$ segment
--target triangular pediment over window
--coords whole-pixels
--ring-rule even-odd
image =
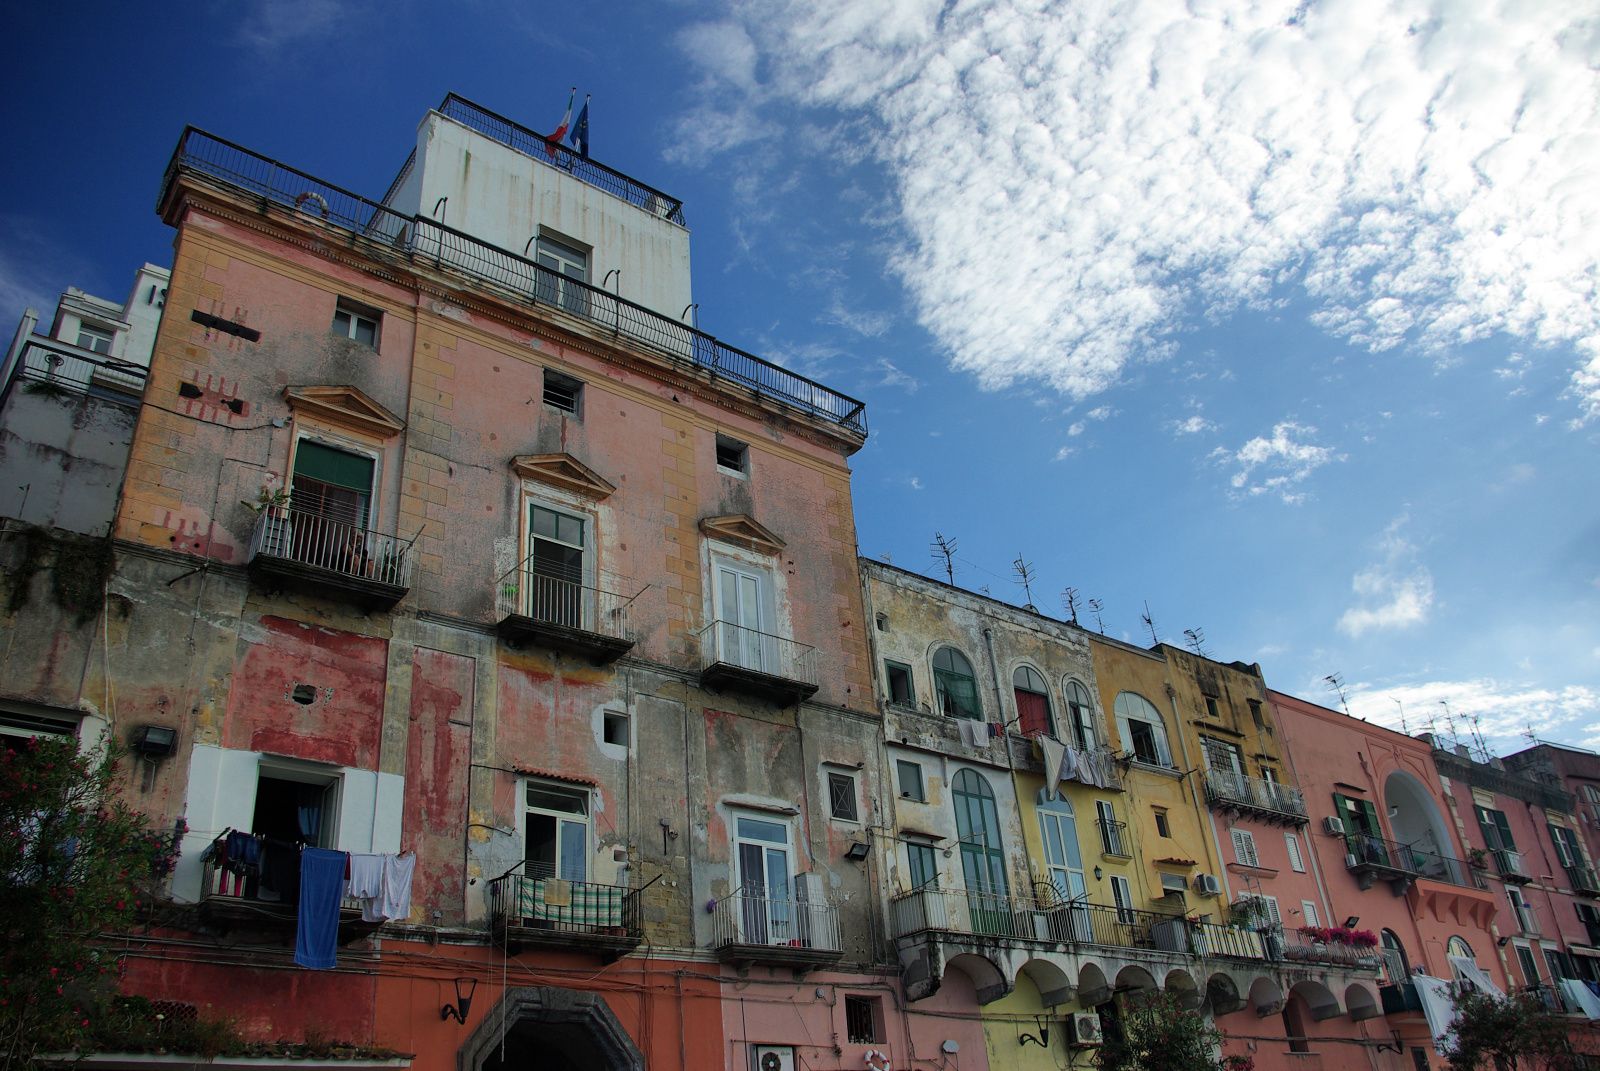
[[[702,519],[699,526],[703,534],[710,537],[742,545],[754,550],[775,555],[784,548],[785,542],[776,534],[747,515],[728,515]]]
[[[404,422],[357,388],[349,386],[292,386],[285,389],[285,397],[292,410],[326,423],[380,438],[389,438],[404,429]]]
[[[515,472],[524,479],[559,486],[594,499],[603,499],[615,491],[615,486],[569,454],[563,453],[538,455],[521,455],[513,458],[511,464]]]

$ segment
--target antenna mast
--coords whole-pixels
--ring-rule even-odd
[[[931,549],[935,562],[941,562],[946,572],[948,583],[954,586],[953,558],[957,547],[957,541],[953,539],[946,539],[941,532],[936,531]]]
[[[1204,650],[1203,644],[1205,639],[1203,629],[1199,628],[1183,629],[1183,633],[1192,651],[1199,657],[1209,659],[1210,655]]]
[[[1089,610],[1094,614],[1099,632],[1104,636],[1105,632],[1102,615],[1103,607],[1103,601],[1097,598],[1090,598],[1087,603]]]
[[[1035,578],[1034,568],[1031,563],[1025,562],[1020,553],[1012,564],[1013,571],[1017,578],[1015,582],[1024,588],[1026,600],[1025,609],[1034,609],[1031,593],[1031,584]]]
[[[1344,713],[1350,716],[1342,675],[1338,672],[1334,672],[1322,678],[1338,696]]]
[[[1073,625],[1078,625],[1078,589],[1070,586],[1062,591],[1061,596],[1063,608],[1067,613]]]
[[[1159,641],[1156,626],[1152,614],[1148,605],[1148,600],[1145,600],[1143,613],[1141,619],[1148,629],[1151,637],[1152,646],[1159,645]]]

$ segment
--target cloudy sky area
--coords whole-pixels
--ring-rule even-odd
[[[1147,643],[1146,605],[1160,638],[1183,644],[1189,628],[1212,657],[1261,662],[1272,686],[1338,706],[1323,677],[1340,676],[1351,712],[1387,724],[1481,731],[1500,752],[1526,744],[1520,733],[1600,747],[1600,20],[1572,3],[1259,2],[951,3],[845,0],[717,5],[620,2],[605,18],[538,19],[521,6],[478,0],[443,16],[416,3],[255,2],[230,14],[177,4],[161,26],[119,8],[24,15],[27,50],[4,76],[32,149],[0,164],[0,313],[74,284],[118,296],[138,261],[170,259],[170,238],[150,212],[161,169],[187,121],[372,195],[385,189],[422,111],[453,89],[538,128],[554,125],[572,83],[592,94],[595,157],[684,198],[694,233],[695,285],[702,327],[866,400],[874,438],[854,460],[861,550],[927,572],[935,531],[957,541],[957,583],[1021,603],[1011,561],[1031,562],[1033,604],[1057,615],[1070,585],[1086,625]],[[63,80],[93,44],[161,76],[129,94],[121,65]]]

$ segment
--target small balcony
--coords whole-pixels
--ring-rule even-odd
[[[1570,865],[1564,867],[1571,890],[1578,895],[1594,898],[1600,898],[1600,880],[1597,876],[1594,868],[1586,865]]]
[[[630,651],[635,643],[628,612],[638,593],[630,596],[538,572],[531,556],[502,576],[497,583],[496,612],[498,634],[507,640],[546,647],[590,659],[597,664],[609,663]]]
[[[799,702],[813,695],[819,688],[817,649],[786,638],[718,619],[701,631],[701,684],[785,703]]]
[[[1206,788],[1207,802],[1213,809],[1254,816],[1265,820],[1293,825],[1305,825],[1309,819],[1300,789],[1276,782],[1246,776],[1230,771],[1212,769],[1207,771]]]
[[[368,609],[389,609],[399,602],[409,590],[413,557],[412,544],[349,522],[283,505],[268,505],[259,512],[251,538],[247,560],[251,575],[260,581],[322,595],[333,594]]]
[[[1383,1012],[1388,1016],[1422,1015],[1422,1006],[1414,981],[1404,980],[1381,985],[1379,990]]]
[[[1347,852],[1346,859],[1347,870],[1356,877],[1362,889],[1370,888],[1375,880],[1384,880],[1392,883],[1398,896],[1419,875],[1413,855],[1408,846],[1382,838],[1362,833],[1348,833],[1345,838]]]
[[[1127,822],[1097,818],[1096,824],[1099,832],[1103,857],[1114,859],[1128,859],[1132,858],[1131,847],[1131,840],[1127,831]]]
[[[1520,852],[1504,849],[1490,849],[1489,853],[1496,871],[1504,881],[1517,884],[1527,884],[1533,880]]]
[[[1333,941],[1319,941],[1295,930],[1274,934],[1276,959],[1293,964],[1307,964],[1377,972],[1384,963],[1377,948],[1361,948]]]
[[[793,968],[798,973],[837,962],[843,954],[836,906],[829,903],[796,899],[780,899],[738,891],[716,902],[713,913],[713,948],[719,961],[744,964],[755,963]]]
[[[201,897],[197,909],[202,922],[223,934],[239,931],[294,941],[298,920],[299,863],[296,849],[284,846],[281,858],[274,859],[275,845],[263,845],[248,835],[231,834],[231,830],[217,837],[206,850],[202,863]],[[361,902],[347,898],[341,900],[338,943],[342,946],[370,935],[384,923],[362,919]],[[254,849],[244,850],[246,840],[256,843]]]
[[[559,878],[551,868],[520,865],[488,884],[490,930],[495,944],[514,952],[529,947],[586,951],[599,954],[607,964],[634,950],[642,941],[638,889]]]

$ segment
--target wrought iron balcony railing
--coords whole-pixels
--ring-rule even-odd
[[[462,276],[475,286],[499,293],[512,301],[560,310],[605,331],[840,428],[856,437],[867,435],[863,403],[606,290],[558,274],[520,255],[492,245],[426,217],[407,215],[191,126],[182,135],[169,166],[163,188],[168,191],[180,172],[200,176],[295,213],[311,222],[347,232],[351,242],[366,241],[374,255],[389,256]]]
[[[1357,875],[1374,875],[1387,879],[1422,877],[1470,888],[1482,886],[1465,863],[1453,857],[1362,833],[1348,833],[1345,838],[1347,853],[1347,868]]]
[[[291,504],[269,505],[260,510],[251,537],[247,560],[253,569],[312,583],[326,582],[339,589],[384,605],[396,603],[410,587],[413,556],[412,543],[318,513],[297,509]]]
[[[498,940],[513,932],[521,941],[537,943],[617,946],[618,952],[637,944],[642,938],[638,889],[587,881],[563,879],[549,866],[521,863],[515,869],[488,883],[489,921]]]
[[[788,638],[771,634],[718,619],[706,626],[700,634],[702,677],[711,683],[726,684],[759,691],[775,690],[809,696],[819,688],[818,654],[815,648]]]
[[[1302,793],[1298,788],[1225,770],[1212,769],[1207,771],[1206,788],[1208,803],[1215,807],[1239,809],[1270,816],[1280,816],[1303,824],[1307,819],[1307,812]]]
[[[1499,875],[1506,881],[1524,883],[1531,881],[1531,876],[1521,854],[1515,851],[1501,848],[1489,850],[1489,854]]]
[[[927,886],[893,897],[890,910],[897,939],[929,931],[1030,942],[1136,948],[1176,954],[1238,954],[1245,958],[1261,958],[1259,942],[1229,927],[1216,925],[1201,938],[1194,937],[1203,924],[1189,923],[1186,918],[1123,907],[1048,897],[1017,896],[964,889]]]
[[[721,957],[778,962],[823,962],[838,958],[842,952],[837,906],[826,902],[793,898],[779,898],[737,891],[715,902],[712,921],[712,946]]]
[[[1127,833],[1127,823],[1115,820],[1097,819],[1096,823],[1099,829],[1103,856],[1115,858],[1131,858],[1131,841]]]
[[[618,657],[635,644],[628,611],[639,593],[630,595],[541,573],[532,555],[502,576],[496,584],[496,618],[502,633],[595,657]]]
[[[24,345],[5,388],[7,394],[18,387],[28,393],[86,394],[128,404],[142,395],[148,372],[145,367],[56,340],[30,337]]]
[[[1600,898],[1600,878],[1593,867],[1586,865],[1577,864],[1564,867],[1570,887],[1577,894]]]
[[[1296,931],[1284,931],[1275,935],[1280,955],[1275,957],[1287,962],[1340,966],[1377,972],[1384,964],[1378,948],[1360,948],[1336,942],[1319,942]]]

